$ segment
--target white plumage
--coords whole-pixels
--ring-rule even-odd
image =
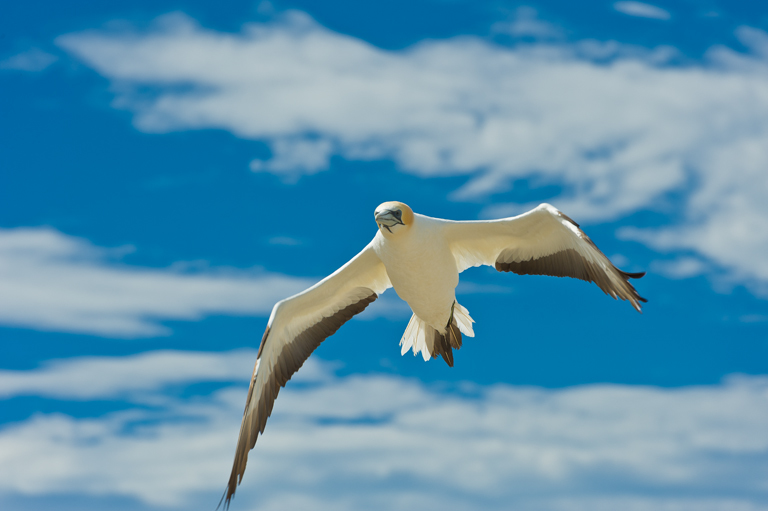
[[[224,499],[227,506],[244,474],[248,453],[264,429],[279,390],[321,342],[390,287],[412,308],[413,315],[400,342],[402,355],[410,350],[426,359],[440,356],[452,367],[454,349],[461,348],[462,334],[473,337],[472,320],[467,310],[456,302],[455,289],[459,281],[459,273],[472,266],[489,265],[499,270],[525,274],[564,276],[595,282],[607,295],[629,301],[638,312],[643,299],[629,282],[630,278],[643,277],[643,273],[627,273],[616,268],[572,220],[550,205],[544,204],[522,215],[499,220],[461,222],[432,218],[414,213],[406,204],[388,201],[376,208],[375,217],[379,229],[373,240],[347,264],[309,289],[277,303],[273,309],[260,346],[248,394],[233,467]]]

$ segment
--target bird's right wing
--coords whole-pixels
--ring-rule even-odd
[[[391,285],[385,268],[370,244],[341,268],[312,287],[275,305],[260,345],[246,403],[233,466],[224,499],[227,508],[244,473],[249,452],[254,446],[259,434],[263,432],[278,392],[318,346],[348,320],[362,311]]]
[[[472,266],[487,265],[495,267],[499,271],[509,271],[523,275],[529,274],[576,278],[596,283],[607,295],[629,301],[636,310],[641,311],[640,302],[646,302],[629,282],[630,278],[641,278],[645,273],[628,273],[616,268],[574,221],[549,204],[543,204],[528,212],[514,217],[496,220],[460,222],[444,221],[446,236],[460,272]]]

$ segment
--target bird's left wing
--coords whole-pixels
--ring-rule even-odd
[[[444,221],[445,233],[460,272],[472,266],[489,265],[500,271],[528,274],[576,278],[596,283],[607,295],[629,301],[636,310],[641,311],[640,302],[646,302],[629,282],[630,278],[634,279],[642,277],[645,273],[628,273],[616,268],[574,221],[549,204],[542,204],[536,208],[519,216],[497,220],[460,222]]]
[[[337,331],[344,323],[363,310],[391,285],[385,267],[370,245],[338,270],[307,290],[277,303],[274,307],[260,345],[244,411],[233,467],[224,498],[227,507],[244,474],[249,452],[254,446],[258,435],[262,433],[279,391],[322,341]]]

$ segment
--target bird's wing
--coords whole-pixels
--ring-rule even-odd
[[[498,220],[461,222],[445,221],[446,235],[460,272],[470,267],[484,265],[494,266],[498,271],[509,271],[524,275],[532,274],[576,278],[596,283],[607,295],[629,301],[637,311],[641,310],[640,302],[646,302],[629,282],[629,278],[641,278],[645,273],[627,273],[615,267],[574,221],[549,204],[543,204],[532,210],[519,216]]]
[[[301,366],[322,341],[337,331],[344,323],[363,310],[391,285],[385,267],[369,244],[366,248],[338,270],[307,290],[277,303],[274,307],[260,345],[243,416],[233,467],[224,498],[226,508],[244,474],[249,451],[254,447],[258,435],[263,432],[279,390]]]

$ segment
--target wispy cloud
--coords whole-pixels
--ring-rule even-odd
[[[165,320],[196,320],[210,314],[267,315],[277,301],[302,290],[312,284],[313,280],[257,271],[226,269],[212,269],[192,273],[183,271],[180,267],[157,269],[110,263],[107,256],[109,251],[93,246],[85,240],[68,236],[49,228],[22,228],[0,231],[0,324],[43,330],[85,333],[113,337],[137,337],[168,334],[169,330],[160,323]]]
[[[498,22],[492,25],[491,30],[495,33],[502,33],[518,38],[532,38],[541,40],[554,39],[561,39],[564,35],[562,29],[554,25],[539,18],[536,10],[527,6],[522,6],[517,9],[510,20]]]
[[[270,245],[285,246],[300,246],[304,243],[300,240],[289,236],[276,236],[269,239],[268,242]]]
[[[683,194],[678,222],[661,231],[649,231],[644,241],[659,250],[694,251],[743,283],[768,283],[768,230],[761,228],[768,219],[768,129],[768,36],[760,30],[744,27],[736,33],[752,50],[748,55],[713,47],[709,61],[678,66],[669,65],[674,49],[645,50],[613,42],[537,43],[508,49],[469,37],[424,42],[400,51],[384,51],[359,40],[323,28],[300,12],[287,12],[274,23],[246,25],[240,35],[204,29],[182,14],[163,16],[150,30],[137,32],[93,31],[62,36],[57,43],[118,84],[115,106],[133,111],[137,128],[150,132],[210,128],[225,128],[240,136],[268,141],[273,149],[273,159],[255,162],[253,167],[292,178],[325,169],[331,153],[359,159],[392,158],[402,170],[423,176],[466,175],[472,179],[452,196],[457,200],[484,197],[522,177],[562,186],[562,195],[548,199],[581,222],[613,220],[639,210],[666,210],[669,193]],[[486,215],[505,215],[519,210],[519,205],[496,205]],[[139,94],[147,84],[159,91],[154,98]]]
[[[683,257],[672,260],[657,261],[652,264],[651,269],[652,271],[674,279],[683,279],[693,277],[707,273],[708,269],[708,265],[699,259],[690,257]]]
[[[208,353],[165,351],[148,352],[138,355],[118,358],[112,357],[84,357],[53,361],[38,369],[32,370],[0,370],[0,397],[6,398],[28,395],[74,400],[117,398],[148,391],[156,391],[166,385],[183,384],[206,381],[242,381],[249,373],[256,358],[256,350],[241,350],[218,355]]]
[[[659,7],[650,4],[634,1],[620,1],[615,3],[614,4],[614,9],[620,12],[631,16],[655,19],[664,20],[668,20],[672,17],[669,12]]]
[[[255,348],[218,353],[164,350],[147,352],[126,357],[81,357],[51,361],[36,369],[30,370],[0,370],[0,399],[22,396],[38,396],[70,400],[115,399],[121,398],[131,400],[136,396],[144,396],[148,392],[158,392],[167,386],[206,382],[246,382],[256,360],[257,352]],[[329,378],[330,368],[320,360],[314,358],[307,361],[296,378],[301,382],[320,381]]]
[[[511,502],[519,509],[758,510],[765,504],[766,492],[762,475],[768,466],[768,380],[760,377],[733,377],[718,385],[666,389],[618,385],[589,385],[556,390],[499,385],[473,388],[470,394],[440,391],[413,380],[372,374],[339,378],[328,372],[327,364],[318,365],[316,384],[290,385],[281,395],[267,429],[252,455],[236,504],[264,509],[306,508],[317,509],[391,509],[395,507],[456,510],[463,509],[508,509]],[[141,368],[149,384],[139,390],[144,396],[154,388],[156,406],[135,408],[84,420],[60,414],[40,414],[0,429],[0,493],[41,495],[57,493],[130,496],[147,503],[182,509],[203,509],[216,502],[228,474],[246,389],[226,388],[206,397],[182,399],[164,393],[166,364],[182,383],[219,377],[228,380],[227,370],[241,371],[237,358],[245,353],[201,354],[162,352],[121,361],[78,359],[66,362],[105,377],[112,396],[137,391],[136,384],[120,377],[124,387],[110,384],[109,370],[121,362]],[[59,362],[31,372],[26,389],[48,396],[47,381],[65,362]],[[87,397],[75,389],[72,397]]]
[[[295,180],[298,175],[315,173],[327,169],[330,157],[333,152],[333,146],[328,139],[308,140],[298,138],[276,140],[272,145],[272,157],[266,160],[253,160],[249,167],[255,172],[270,172],[275,174],[282,175],[290,180]]]
[[[0,61],[0,69],[5,69],[32,72],[39,72],[44,70],[59,59],[58,57],[49,53],[43,51],[37,48],[33,48],[17,54]]]

